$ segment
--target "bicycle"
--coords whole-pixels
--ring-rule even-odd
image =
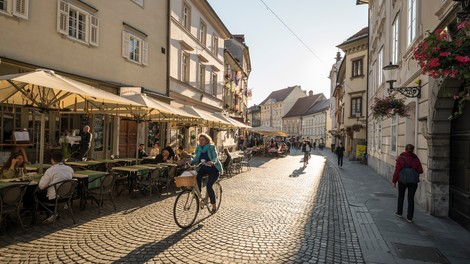
[[[304,152],[304,157],[303,159],[304,165],[302,166],[306,167],[308,163],[308,161],[310,157],[310,152]]]
[[[211,214],[212,210],[212,205],[210,204],[207,190],[203,196],[198,188],[196,180],[197,168],[203,164],[193,165],[194,171],[187,171],[180,176],[175,178],[176,186],[184,189],[176,198],[173,209],[173,215],[175,223],[181,228],[190,228],[194,223],[200,210],[207,206],[207,209]],[[222,198],[222,188],[219,182],[221,180],[217,180],[213,186],[216,198],[216,211],[219,210]],[[204,190],[208,177],[207,175],[203,177],[203,183],[200,190]]]

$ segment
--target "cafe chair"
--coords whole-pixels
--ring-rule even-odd
[[[112,173],[116,175],[115,178],[115,182],[114,187],[118,195],[119,196],[123,190],[127,189],[128,187],[128,178],[126,173],[119,171],[114,171],[113,168],[116,167],[121,167],[125,165],[125,163],[119,162],[112,162],[106,164],[108,173]],[[118,190],[120,186],[124,187],[122,190]]]
[[[114,209],[115,211],[117,210],[115,204],[113,193],[115,183],[117,175],[117,174],[111,172],[103,176],[99,177],[98,177],[89,182],[89,184],[94,182],[96,181],[100,181],[100,187],[88,189],[86,190],[87,196],[87,198],[89,198],[96,202],[99,208],[98,214],[102,213],[101,212],[101,208],[103,207],[103,199],[105,195],[109,195],[111,201]]]
[[[26,191],[28,184],[14,184],[1,189],[0,190],[0,228],[4,219],[9,215],[13,213],[16,215],[23,231],[24,231],[24,226],[20,214],[20,209],[21,211],[23,197]]]
[[[175,166],[170,166],[165,172],[161,173],[159,178],[158,179],[158,183],[162,185],[166,190],[166,193],[169,193],[171,187],[171,191],[174,195],[176,192],[176,187],[174,182],[174,178],[176,175],[177,167]]]
[[[137,183],[140,189],[144,192],[149,192],[149,195],[152,195],[154,189],[157,193],[159,197],[161,197],[160,190],[159,192],[158,185],[160,176],[163,172],[161,168],[157,168],[155,169],[149,173],[148,177],[142,177],[138,178]]]
[[[41,190],[42,189],[37,188],[34,194],[34,196],[36,203],[36,212],[39,206],[43,207],[46,211],[53,215],[53,226],[54,228],[58,215],[58,209],[61,208],[67,207],[72,218],[74,225],[76,222],[73,212],[71,201],[74,193],[79,182],[75,179],[71,179],[58,182],[50,185]],[[38,192],[47,192],[47,189],[51,187],[54,188],[57,196],[53,199],[46,201],[38,199]]]
[[[243,159],[242,159],[240,163],[241,167],[245,167],[248,169],[246,170],[251,170],[250,164],[249,164],[252,158],[252,155],[251,150],[250,152],[244,153]]]

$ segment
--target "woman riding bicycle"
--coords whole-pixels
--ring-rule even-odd
[[[208,179],[206,188],[209,196],[212,207],[212,214],[217,210],[215,194],[213,188],[213,184],[218,180],[219,176],[222,172],[222,167],[221,163],[218,158],[216,148],[210,136],[204,133],[198,135],[199,143],[195,151],[195,156],[191,162],[192,164],[199,163],[205,163],[200,166],[197,172],[197,183],[200,191],[201,191],[202,179],[205,175],[208,175]]]

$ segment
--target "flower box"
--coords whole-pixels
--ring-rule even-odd
[[[374,101],[370,107],[373,117],[379,119],[385,117],[391,117],[395,114],[402,117],[409,117],[408,108],[405,104],[405,99],[397,99],[391,96],[382,98],[374,97]]]

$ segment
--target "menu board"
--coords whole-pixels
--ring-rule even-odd
[[[94,115],[94,141],[94,151],[103,151],[104,137],[104,132],[103,134],[104,128],[104,115],[98,114],[96,115]]]

